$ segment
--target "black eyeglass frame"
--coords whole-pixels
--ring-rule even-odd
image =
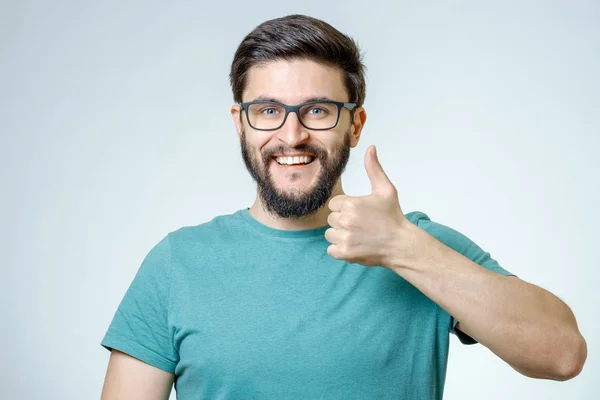
[[[247,120],[249,124],[253,129],[263,131],[271,131],[280,129],[285,123],[290,112],[295,112],[299,121],[306,129],[318,131],[330,130],[335,128],[338,125],[342,108],[346,108],[351,111],[355,109],[357,105],[356,103],[339,102],[330,100],[316,100],[299,104],[295,106],[292,106],[277,102],[271,101],[264,101],[254,101],[238,103],[246,113]],[[323,103],[336,105],[338,109],[337,118],[335,124],[329,128],[311,128],[305,125],[300,116],[299,110],[303,107],[313,104],[323,104]],[[283,121],[278,127],[274,128],[261,129],[253,126],[248,115],[248,107],[254,104],[272,104],[281,106],[285,109],[285,113]]]

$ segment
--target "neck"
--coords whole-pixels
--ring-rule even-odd
[[[314,214],[298,219],[282,218],[268,212],[264,206],[262,201],[258,195],[256,200],[249,210],[250,215],[263,224],[275,229],[286,230],[306,230],[319,228],[327,225],[327,219],[331,211],[328,206],[329,201],[335,196],[344,194],[340,178],[332,190],[332,195],[324,205]]]

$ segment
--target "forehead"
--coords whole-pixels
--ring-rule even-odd
[[[247,75],[246,88],[243,94],[243,101],[252,101],[259,97],[271,98],[287,104],[297,104],[318,97],[324,97],[338,101],[349,101],[349,97],[343,81],[343,74],[342,69],[308,60],[300,59],[274,61],[251,67]]]

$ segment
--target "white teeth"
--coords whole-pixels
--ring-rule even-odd
[[[277,157],[276,160],[279,164],[287,165],[304,164],[310,163],[314,158],[315,157],[309,156],[297,156],[293,157]]]

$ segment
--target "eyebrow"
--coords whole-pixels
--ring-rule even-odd
[[[279,99],[272,97],[262,95],[251,101],[264,101],[275,102],[285,104],[284,102]],[[317,96],[319,97],[314,97],[308,98],[301,102],[300,104],[313,101],[333,101],[332,99],[326,96]]]

